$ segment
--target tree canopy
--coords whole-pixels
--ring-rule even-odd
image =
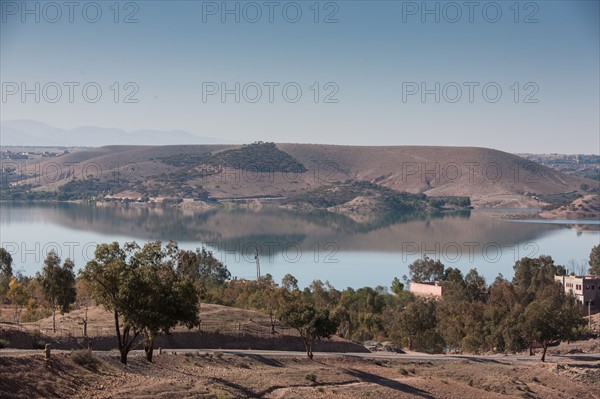
[[[589,274],[594,275],[600,275],[600,243],[592,248],[589,258]]]
[[[424,259],[418,259],[409,265],[410,281],[420,283],[427,282],[432,282],[442,280],[444,273],[444,265],[438,260],[434,260],[427,257],[422,258]]]
[[[68,258],[64,262],[62,268],[60,265],[61,259],[53,249],[47,254],[41,274],[39,277],[45,299],[49,302],[52,310],[53,332],[56,332],[55,312],[58,308],[62,314],[70,310],[70,305],[74,303],[76,299],[74,264],[72,260]]]
[[[128,354],[138,336],[144,333],[144,346],[148,360],[152,360],[154,338],[160,332],[168,333],[176,324],[183,324],[190,328],[198,324],[199,298],[197,289],[190,277],[177,272],[176,267],[179,252],[176,243],[170,243],[163,247],[160,241],[145,244],[141,249],[135,242],[125,244],[124,249],[117,243],[99,245],[96,250],[94,259],[88,263],[82,273],[82,277],[89,281],[91,289],[98,301],[114,314],[116,332],[122,362],[126,364]]]
[[[307,355],[311,360],[313,357],[314,342],[320,339],[329,337],[336,332],[338,324],[334,317],[333,318],[328,309],[317,309],[313,304],[308,302],[299,292],[293,292],[284,296],[284,300],[282,305],[278,312],[278,318],[287,325],[296,329],[299,333],[305,345]]]
[[[2,301],[7,293],[9,289],[9,284],[13,276],[12,265],[13,260],[11,254],[2,247],[0,247],[0,301]]]

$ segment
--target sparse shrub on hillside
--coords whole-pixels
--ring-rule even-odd
[[[211,153],[203,153],[197,154],[179,154],[162,157],[156,158],[163,163],[171,166],[180,167],[185,167],[194,166],[202,163],[207,160]]]
[[[45,307],[37,307],[35,308],[28,309],[21,318],[21,321],[25,323],[35,322],[39,320],[43,319],[52,315],[52,310]]]
[[[228,150],[215,154],[208,159],[206,163],[219,166],[223,166],[260,173],[279,172],[302,173],[307,171],[306,167],[292,156],[281,150],[272,142],[258,142],[246,145],[240,148]]]
[[[72,350],[70,355],[73,361],[81,366],[85,367],[92,370],[97,370],[101,364],[101,362],[90,350],[86,349],[82,349],[78,350]]]
[[[34,331],[31,335],[31,336],[33,340],[33,344],[32,342],[33,349],[44,349],[45,347],[45,342],[44,342],[42,334],[38,331]]]
[[[309,205],[315,208],[328,208],[345,204],[360,196],[374,199],[379,204],[377,209],[381,212],[409,212],[430,210],[432,208],[437,210],[445,208],[467,208],[471,206],[469,197],[453,197],[449,196],[428,198],[425,194],[415,194],[398,191],[366,181],[356,181],[348,180],[344,182],[322,187],[311,191],[302,193],[288,199],[285,203],[293,205]]]

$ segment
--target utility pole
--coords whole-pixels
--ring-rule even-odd
[[[588,300],[588,312],[589,328],[591,332],[592,326],[591,309],[591,300]]]
[[[260,263],[259,256],[258,247],[256,247],[255,257],[256,263],[257,281],[257,282],[260,281]]]

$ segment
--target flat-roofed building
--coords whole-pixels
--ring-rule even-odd
[[[594,313],[600,311],[600,276],[555,276],[555,280],[562,284],[564,292],[573,294],[575,297],[578,304],[581,305],[586,314],[588,310],[588,305],[591,312]]]
[[[418,296],[438,298],[443,295],[443,287],[437,282],[430,282],[422,283],[410,282],[410,292]]]

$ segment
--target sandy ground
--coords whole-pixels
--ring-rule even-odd
[[[82,366],[74,361],[70,351],[54,351],[51,361],[46,361],[41,350],[31,352],[0,350],[0,398],[39,398],[46,397],[79,398],[316,398],[331,399],[362,398],[524,398],[600,398],[600,339],[562,344],[550,350],[551,354],[580,354],[577,359],[552,357],[545,363],[539,362],[539,354],[524,361],[512,356],[497,356],[457,359],[430,359],[416,360],[397,358],[369,359],[346,355],[318,353],[312,362],[301,353],[285,356],[275,354],[231,354],[200,349],[185,354],[163,349],[161,356],[155,351],[154,363],[148,363],[140,352],[130,354],[128,367],[121,365],[116,350],[92,352],[99,363],[95,366]],[[268,315],[215,305],[204,305],[201,314],[207,328],[221,328],[225,325],[243,322],[252,325],[258,335],[268,327]],[[110,318],[100,307],[88,310],[94,328],[111,335]],[[80,327],[77,311],[59,318],[62,331]],[[47,330],[49,319],[28,325]]]
[[[96,368],[86,368],[75,363],[69,353],[54,354],[50,362],[46,362],[41,354],[5,356],[0,353],[0,398],[62,397],[93,398],[319,398],[327,399],[358,398],[580,398],[600,398],[600,365],[597,361],[523,362],[500,359],[481,360],[415,361],[362,359],[346,356],[320,356],[311,361],[304,356],[292,357],[223,354],[219,352],[209,354],[201,352],[184,354],[165,353],[155,357],[154,363],[149,363],[140,355],[132,355],[127,367],[120,365],[116,353],[101,353],[94,355],[100,360]]]

